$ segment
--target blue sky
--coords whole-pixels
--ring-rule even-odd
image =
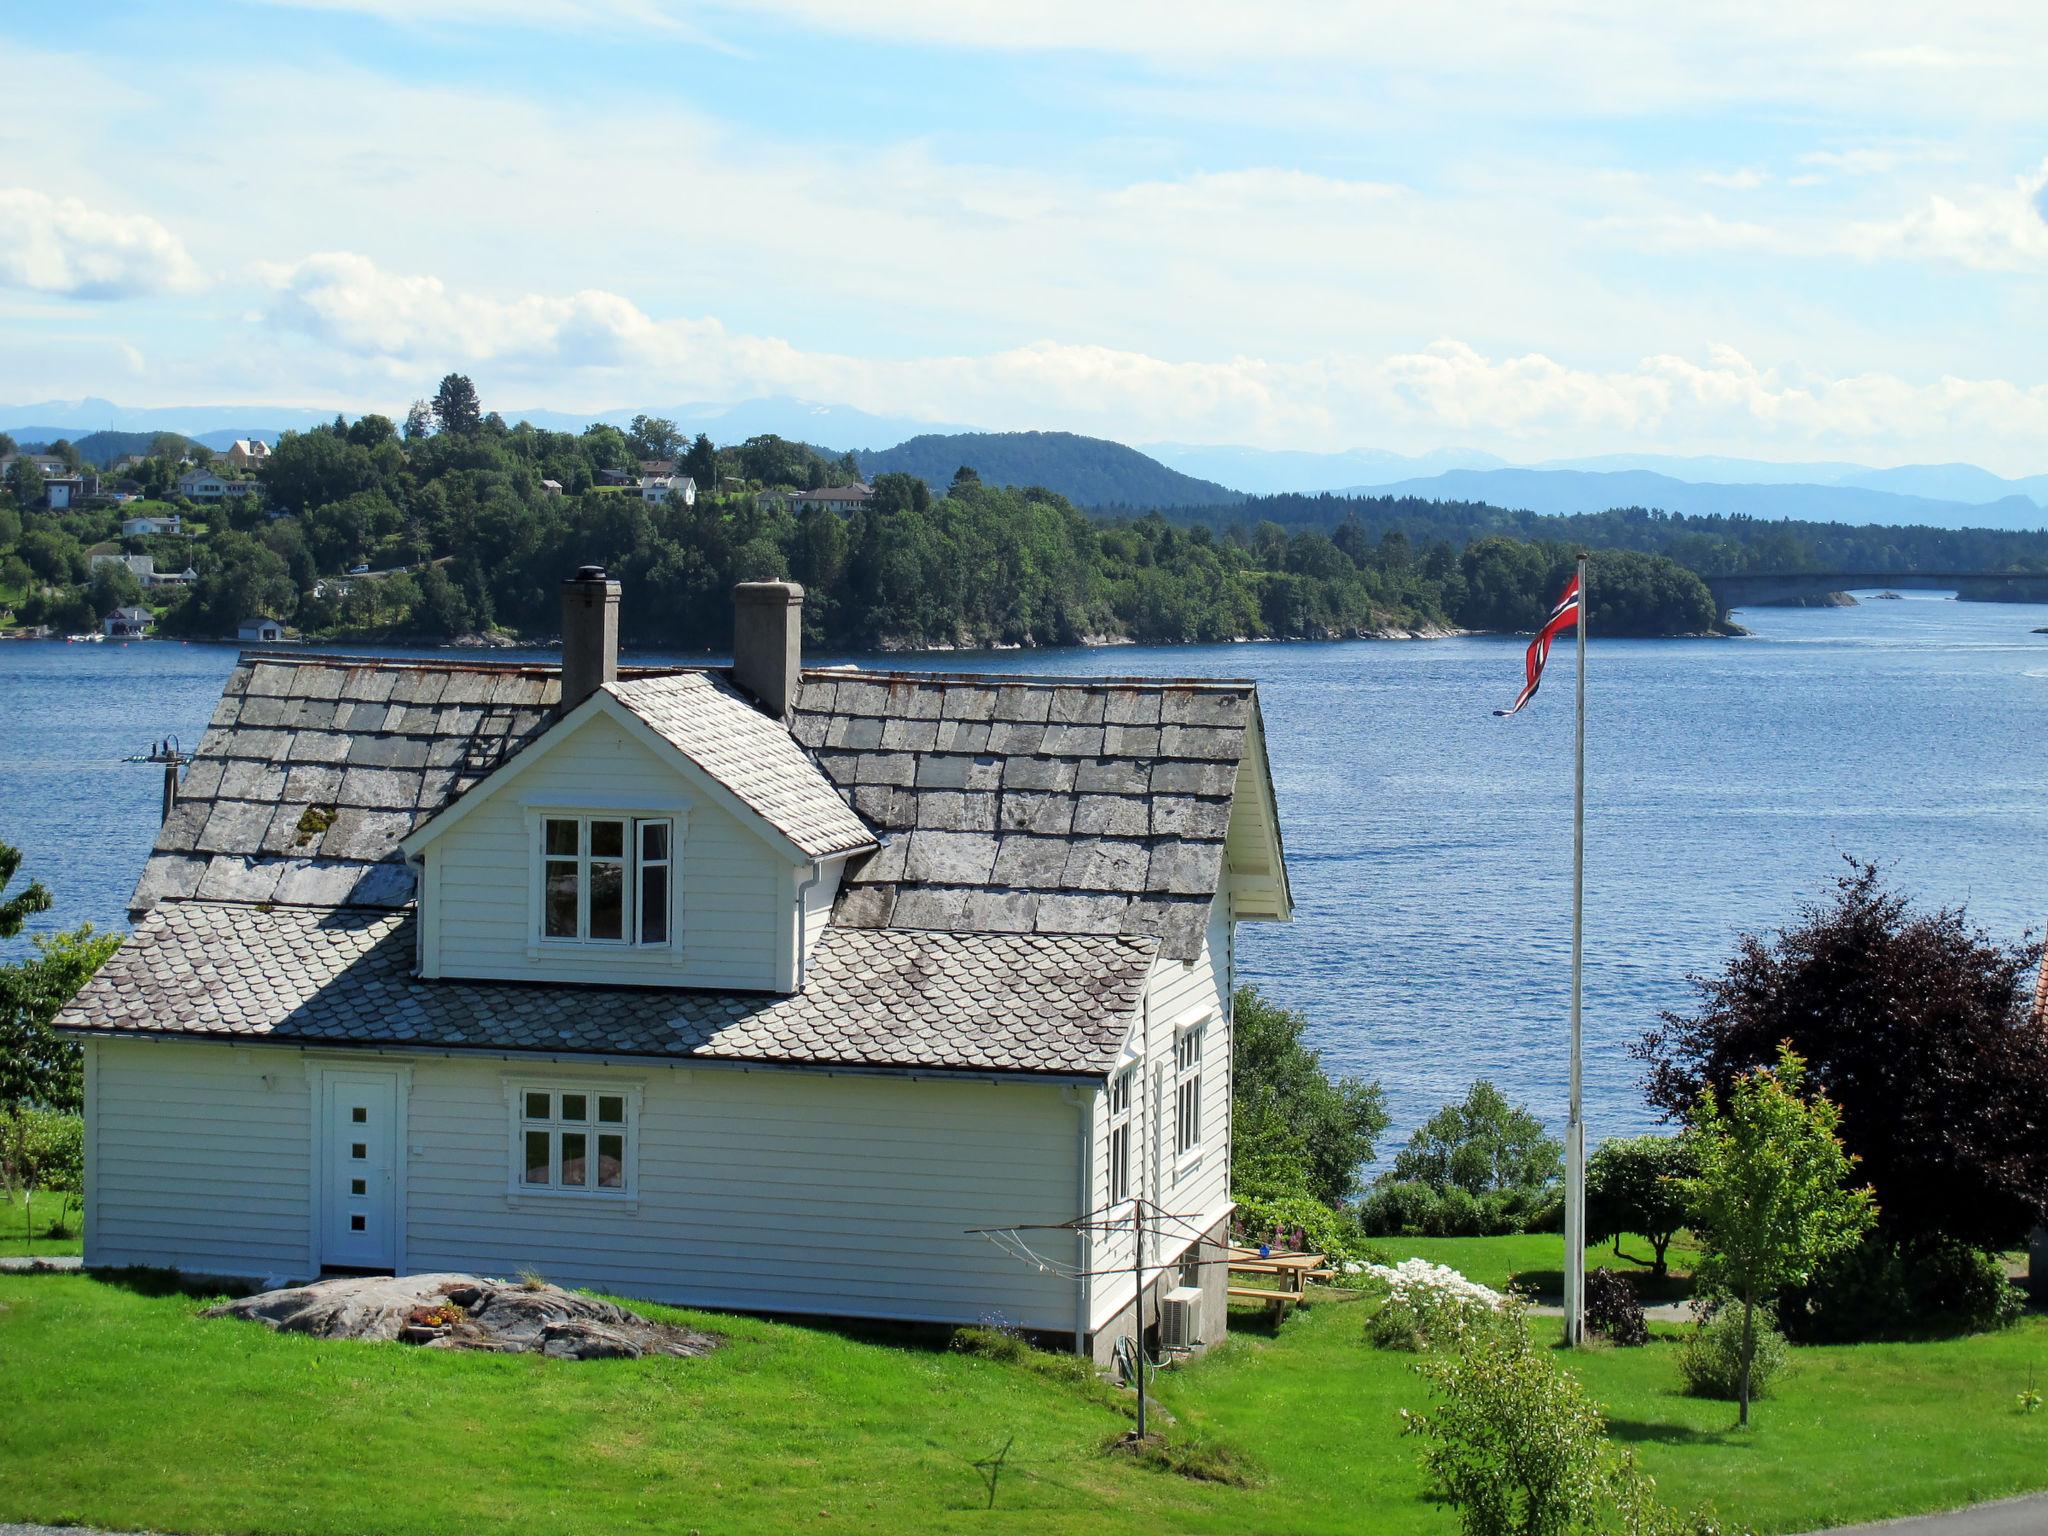
[[[1483,448],[1512,457],[1653,451],[1897,462],[1970,459],[2010,474],[2048,470],[2048,126],[2036,66],[2048,53],[2048,7],[1706,0],[1669,19],[1611,0],[1548,7],[1281,0],[1260,4],[938,0],[303,0],[203,6],[15,2],[0,11],[0,64],[12,100],[0,128],[0,401],[100,395],[131,404],[267,403],[395,410],[459,367],[497,404],[591,411],[787,394],[927,420],[1264,447]]]

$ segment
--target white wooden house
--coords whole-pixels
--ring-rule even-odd
[[[59,1020],[86,1043],[87,1262],[288,1278],[330,1270],[537,1270],[562,1283],[709,1307],[956,1324],[996,1317],[1100,1354],[1133,1328],[1131,1201],[1150,1201],[1148,1299],[1185,1284],[1205,1337],[1221,1337],[1228,1182],[1232,952],[1237,921],[1287,919],[1291,907],[1256,695],[1251,683],[986,677],[801,668],[799,587],[742,586],[732,669],[617,668],[617,584],[588,569],[565,586],[564,667],[246,655],[230,680],[133,897],[135,933]],[[1031,1234],[1048,1266],[1026,1264],[970,1229],[1069,1222],[1107,1211],[1122,1227]]]

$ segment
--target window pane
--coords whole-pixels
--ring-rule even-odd
[[[563,855],[574,857],[579,852],[578,843],[579,823],[573,819],[550,818],[546,822],[545,835],[546,839],[545,852],[550,855]]]
[[[542,1091],[529,1091],[525,1093],[525,1118],[536,1120],[545,1120],[550,1118],[550,1094]]]
[[[664,865],[642,867],[640,879],[639,922],[639,941],[643,944],[662,944],[668,942],[668,867]]]
[[[619,1096],[604,1095],[598,1098],[598,1118],[601,1123],[622,1124],[624,1120],[624,1098]]]
[[[544,932],[546,936],[574,938],[577,934],[577,871],[574,862],[548,861],[545,893]]]
[[[670,824],[664,821],[648,821],[639,824],[641,843],[641,857],[645,860],[664,860],[668,858]]]
[[[560,1184],[564,1187],[582,1187],[587,1183],[586,1166],[587,1134],[580,1132],[563,1132],[561,1138]]]
[[[593,820],[590,824],[590,852],[593,857],[623,858],[625,852],[624,839],[624,823],[616,820]]]
[[[619,1134],[600,1134],[598,1138],[597,1183],[600,1188],[623,1188],[623,1136]]]
[[[550,1153],[550,1134],[544,1131],[528,1131],[525,1135],[526,1161],[525,1183],[545,1186],[550,1180],[549,1159]]]
[[[587,1120],[587,1095],[580,1093],[563,1093],[560,1100],[560,1116],[563,1121],[580,1122]]]
[[[598,862],[594,860],[590,866],[590,893],[589,938],[622,940],[624,936],[624,864],[619,862]]]

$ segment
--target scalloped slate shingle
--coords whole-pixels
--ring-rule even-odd
[[[56,1021],[63,1029],[329,1044],[525,1050],[792,1064],[1098,1076],[1109,1070],[1135,1016],[1158,945],[1150,937],[924,933],[829,928],[808,959],[805,992],[795,995],[415,980],[412,912],[261,907],[187,900],[160,903]]]
[[[877,839],[778,721],[769,718],[730,685],[704,671],[622,679],[604,687],[673,746],[725,786],[813,859],[874,848]]]
[[[947,929],[988,927],[1044,933],[1141,933],[1154,935],[1167,957],[1188,961],[1199,955],[1212,900],[1223,879],[1225,844],[1247,730],[1257,715],[1252,682],[1136,679],[1073,680],[817,669],[804,673],[789,728],[884,842],[878,853],[850,868],[834,918],[840,924],[871,928]]]

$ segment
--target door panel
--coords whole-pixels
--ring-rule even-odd
[[[326,1077],[322,1266],[389,1269],[395,1265],[397,1250],[396,1160],[398,1149],[397,1107],[399,1098],[396,1075],[375,1073],[335,1073]]]

